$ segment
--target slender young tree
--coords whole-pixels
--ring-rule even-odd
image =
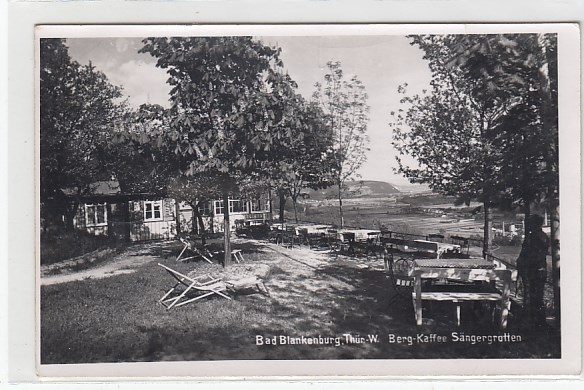
[[[369,138],[367,134],[367,126],[369,119],[369,108],[367,104],[368,96],[364,86],[356,75],[347,80],[344,75],[340,62],[327,62],[328,72],[325,76],[324,83],[315,84],[316,89],[313,95],[313,100],[319,103],[327,119],[327,126],[333,131],[333,148],[331,156],[334,167],[333,175],[335,183],[338,187],[338,196],[340,219],[340,227],[344,227],[343,204],[343,193],[347,181],[360,176],[356,173],[366,160],[366,153],[368,149]]]

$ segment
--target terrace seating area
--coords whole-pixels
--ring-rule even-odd
[[[389,286],[395,293],[393,300],[403,299],[411,300],[417,325],[423,325],[423,313],[431,302],[451,302],[454,306],[453,314],[459,326],[462,320],[461,306],[468,302],[492,302],[492,319],[502,330],[506,327],[512,300],[516,273],[500,263],[491,259],[473,258],[469,253],[469,241],[462,237],[447,237],[439,234],[419,236],[369,229],[338,229],[334,227],[320,224],[279,224],[270,225],[269,241],[288,248],[305,245],[313,250],[326,251],[332,256],[337,257],[342,256],[367,260],[383,258]]]
[[[337,256],[342,254],[352,257],[369,257],[371,256],[380,257],[383,251],[383,246],[380,240],[381,231],[365,229],[338,229],[332,226],[319,224],[290,224],[279,223],[270,225],[270,232],[267,238],[270,242],[290,248],[297,246],[307,246],[311,249],[317,251],[329,251],[330,254]]]
[[[414,310],[414,315],[417,325],[423,325],[423,313],[430,302],[451,302],[455,307],[456,322],[460,325],[461,319],[461,306],[466,302],[490,302],[498,304],[493,309],[493,313],[497,312],[499,327],[504,330],[513,297],[512,291],[517,275],[503,264],[493,259],[473,258],[469,253],[468,240],[461,237],[446,237],[440,234],[430,234],[425,236],[370,229],[349,228],[341,229],[331,225],[304,223],[299,224],[287,223],[273,223],[255,226],[252,231],[249,226],[238,226],[237,236],[265,241],[288,249],[304,247],[316,252],[323,252],[335,259],[353,259],[362,261],[379,260],[383,261],[389,288],[394,292],[390,304],[397,300],[411,300]],[[198,247],[181,238],[184,248],[177,260],[186,260],[197,256],[206,261],[212,258],[211,252],[205,247]],[[254,279],[245,285],[256,286],[259,291],[266,292],[265,286]],[[233,249],[233,255],[236,262],[244,261],[241,249]],[[193,252],[194,256],[180,259],[185,251]]]
[[[354,228],[348,228],[340,229],[334,226],[319,224],[310,224],[272,223],[266,227],[267,233],[264,238],[270,242],[289,248],[297,246],[307,246],[311,249],[319,251],[328,251],[333,256],[344,255],[349,257],[382,258],[385,252],[410,254],[414,254],[423,257],[441,258],[446,257],[461,257],[468,256],[462,252],[467,248],[453,242],[447,242],[443,235],[432,235],[422,236],[370,229]]]

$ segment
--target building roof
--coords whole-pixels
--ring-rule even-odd
[[[112,180],[110,181],[100,181],[96,182],[91,185],[91,194],[96,195],[116,195],[121,193],[119,182]]]
[[[119,183],[115,180],[108,181],[98,181],[93,183],[89,186],[90,190],[86,195],[90,196],[97,195],[97,196],[102,195],[108,196],[121,194]],[[73,188],[67,188],[62,191],[67,195],[75,195],[76,193]]]

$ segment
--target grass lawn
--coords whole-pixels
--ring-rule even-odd
[[[395,300],[382,269],[382,259],[362,259],[336,258],[304,248],[289,249],[240,240],[234,246],[244,250],[245,263],[233,267],[269,266],[270,272],[265,281],[270,296],[251,290],[232,295],[231,301],[221,298],[204,299],[169,311],[156,302],[174,282],[157,261],[185,273],[193,271],[218,275],[223,273],[221,266],[204,263],[178,263],[174,260],[180,249],[175,243],[164,243],[156,247],[139,247],[112,261],[121,261],[131,256],[142,259],[124,273],[98,279],[92,278],[41,286],[41,360],[42,364],[65,363],[268,359],[491,358],[554,358],[560,356],[560,338],[558,333],[550,330],[538,334],[525,332],[511,317],[507,333],[521,336],[521,342],[454,342],[450,333],[457,332],[472,335],[502,335],[493,325],[488,313],[469,306],[463,307],[461,328],[457,327],[454,317],[454,308],[451,304],[433,305],[424,315],[428,322],[416,328],[411,300]],[[265,340],[276,336],[338,338],[342,344],[304,345],[255,345],[259,335]],[[448,336],[447,343],[426,343],[415,341],[418,334],[433,334]],[[379,342],[347,343],[369,335],[377,336]],[[390,342],[390,335],[404,336],[404,343]],[[407,343],[407,336],[413,336],[413,343]]]

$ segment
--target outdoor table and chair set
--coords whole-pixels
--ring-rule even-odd
[[[491,302],[496,304],[493,317],[498,310],[498,324],[501,330],[506,328],[511,304],[511,290],[512,284],[517,278],[516,271],[511,270],[491,260],[465,255],[457,251],[456,247],[448,249],[445,253],[440,251],[440,246],[435,247],[436,251],[411,253],[405,253],[394,247],[390,246],[385,253],[385,269],[392,286],[396,294],[393,299],[403,298],[412,300],[416,322],[418,326],[423,324],[424,302],[438,301],[443,302],[450,302],[455,304],[457,326],[461,325],[461,303],[466,302]]]
[[[352,257],[360,256],[364,256],[368,258],[371,256],[380,257],[383,253],[383,245],[381,239],[381,231],[377,230],[361,229],[337,229],[329,225],[315,224],[305,224],[301,225],[285,224],[273,224],[271,228],[269,239],[272,242],[289,248],[294,246],[305,245],[314,250],[328,251],[333,255],[345,254]]]

